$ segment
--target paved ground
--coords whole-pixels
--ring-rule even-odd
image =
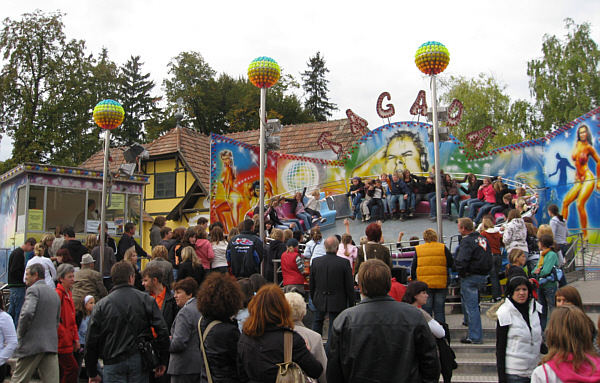
[[[437,223],[430,221],[427,215],[418,215],[413,218],[403,222],[399,221],[387,220],[383,223],[382,228],[385,243],[394,242],[398,239],[398,235],[400,231],[404,232],[404,240],[408,240],[412,236],[418,236],[420,239],[425,229],[430,228],[437,230]],[[375,221],[367,222],[363,222],[359,219],[350,222],[350,233],[357,244],[361,236],[365,236],[365,230],[368,225]],[[343,223],[343,219],[338,219],[335,226],[324,227],[322,231],[324,237],[335,234],[342,235],[346,231]],[[457,226],[454,220],[442,219],[443,235],[447,237],[458,235]]]

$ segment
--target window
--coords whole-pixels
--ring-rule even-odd
[[[160,174],[154,174],[154,198],[172,198],[176,196],[176,191],[175,187],[176,181],[176,173],[164,173]]]

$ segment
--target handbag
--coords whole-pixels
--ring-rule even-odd
[[[212,379],[210,370],[204,345],[204,342],[210,330],[216,325],[223,322],[218,320],[214,320],[210,322],[205,330],[204,335],[201,330],[201,326],[202,316],[201,316],[198,322],[198,330],[201,347],[202,352],[204,361],[205,368],[206,370],[208,383],[212,383]]]
[[[544,284],[550,282],[558,282],[563,276],[563,271],[555,266],[554,265],[551,272],[548,276],[539,279],[540,284]]]
[[[140,351],[141,352],[142,362],[144,370],[152,370],[160,365],[160,361],[158,349],[158,346],[154,340],[148,341],[143,341],[137,337],[137,333],[133,329],[129,321],[123,311],[122,307],[118,304],[115,303],[114,305],[117,309],[122,317],[123,321],[126,323],[128,328],[133,335]]]
[[[292,361],[293,332],[289,331],[285,331],[284,336],[284,362],[277,364],[278,368],[278,371],[275,383],[303,383],[310,382],[304,372],[298,364]]]

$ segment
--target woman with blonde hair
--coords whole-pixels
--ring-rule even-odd
[[[51,258],[53,261],[52,257],[56,257],[55,256],[52,249],[53,243],[55,239],[55,235],[51,233],[48,233],[43,235],[41,240],[40,242],[44,248],[44,251],[43,256],[47,258]]]
[[[57,275],[56,269],[53,263],[50,259],[43,256],[45,250],[44,246],[40,243],[36,243],[34,247],[34,255],[27,263],[25,267],[25,271],[30,266],[34,264],[40,264],[44,267],[45,275],[45,283],[50,287],[54,289],[56,287],[54,281],[56,279]],[[23,276],[23,280],[25,283],[25,279],[26,271]]]
[[[291,334],[292,348],[292,361],[298,364],[301,369],[311,378],[316,379],[323,373],[323,366],[308,350],[305,341],[300,334],[293,331],[294,325],[291,315],[291,309],[284,295],[279,286],[272,284],[267,284],[260,289],[248,305],[249,316],[246,320],[237,347],[237,362],[238,371],[242,381],[263,382],[272,383],[276,381],[278,369],[277,363],[284,363],[284,339]]]
[[[138,256],[135,250],[135,246],[130,247],[132,248],[127,249],[124,255],[124,260],[129,262],[133,265],[134,269],[135,276],[134,287],[141,291],[145,290],[143,286],[138,264]]]
[[[431,316],[435,316],[436,320],[441,323],[445,323],[445,299],[448,291],[447,288],[450,280],[449,275],[449,269],[453,264],[453,259],[450,250],[442,243],[438,242],[438,235],[435,230],[428,228],[423,233],[424,244],[415,246],[415,253],[411,267],[411,280],[423,282],[426,287],[428,297],[422,308],[426,312]]]
[[[545,335],[549,353],[542,358],[542,364],[533,371],[531,383],[550,383],[573,382],[582,383],[600,382],[600,357],[593,345],[594,324],[588,316],[576,306],[562,306],[555,309],[550,319]]]
[[[200,260],[196,255],[194,248],[190,246],[183,248],[181,253],[182,261],[179,266],[179,270],[178,274],[177,281],[181,281],[187,277],[191,277],[197,282],[200,287],[205,277],[205,271]]]
[[[98,239],[96,234],[89,234],[88,236],[87,234],[85,246],[87,249],[88,253],[90,253],[91,254],[93,250],[97,245],[98,247]]]

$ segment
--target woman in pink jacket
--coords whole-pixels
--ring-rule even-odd
[[[206,238],[208,238],[206,230],[204,226],[199,225],[195,227],[195,229],[197,235],[197,239],[194,247],[196,254],[201,261],[202,265],[205,270],[210,270],[212,261],[214,258],[214,253],[211,242]]]
[[[495,191],[492,185],[492,180],[490,177],[486,177],[483,181],[483,184],[479,187],[477,197],[480,201],[475,202],[470,205],[469,212],[469,218],[474,219],[478,210],[482,207],[488,205],[496,203]]]

